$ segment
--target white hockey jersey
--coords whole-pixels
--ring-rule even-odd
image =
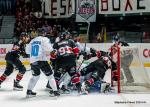
[[[40,37],[37,37],[31,40],[30,42],[26,47],[26,53],[30,55],[30,63],[33,63],[37,61],[49,61],[50,52],[53,50],[50,40],[46,37],[38,36]]]

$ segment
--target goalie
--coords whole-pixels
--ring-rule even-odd
[[[121,59],[121,65],[123,66],[121,66],[123,70],[127,80],[127,83],[131,83],[134,82],[134,79],[131,72],[130,67],[131,64],[133,60],[133,57],[132,50],[128,50],[126,51],[122,51],[121,54],[122,54]],[[117,47],[129,47],[129,44],[126,42],[117,40],[116,42],[115,40],[115,44],[111,47],[114,49]],[[123,79],[123,75],[121,71],[121,79]],[[114,53],[115,55],[115,52]]]

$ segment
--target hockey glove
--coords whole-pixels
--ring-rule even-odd
[[[53,50],[52,52],[51,50],[50,57],[52,59],[56,59],[57,57],[57,50]]]
[[[76,57],[79,55],[79,48],[75,47],[74,49],[73,47],[73,51]]]

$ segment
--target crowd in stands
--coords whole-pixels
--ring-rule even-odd
[[[1,15],[0,17],[0,33],[1,31],[2,21],[3,17]]]
[[[58,23],[58,20],[56,19],[51,20],[45,19],[41,17],[36,17],[35,13],[34,8],[32,8],[31,2],[25,2],[25,0],[16,0],[16,18],[15,31],[15,35],[18,39],[19,38],[22,32],[27,33],[32,37],[30,38],[32,38],[36,37],[38,33],[37,34],[38,29],[42,29],[46,32],[48,37],[50,38],[52,42],[54,42],[56,37],[58,36],[61,31],[68,30],[72,30],[67,28],[73,28],[67,25],[71,25],[67,23],[67,24],[62,23],[64,24],[62,24]]]

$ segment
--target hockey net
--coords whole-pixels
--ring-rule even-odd
[[[117,47],[116,53],[114,54],[112,58],[115,59],[116,59],[117,67],[117,75],[118,81],[116,83],[112,82],[116,87],[118,91],[118,93],[150,93],[150,76],[148,74],[148,70],[147,72],[140,58],[138,48],[136,47]]]

